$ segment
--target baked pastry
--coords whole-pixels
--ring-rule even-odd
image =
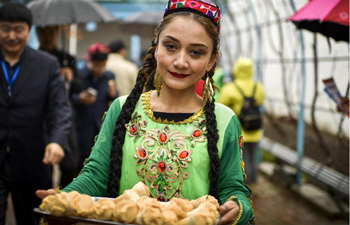
[[[181,207],[183,211],[188,212],[192,211],[193,209],[193,207],[190,201],[186,199],[177,198],[173,198],[169,201],[172,202],[174,202],[179,206]]]
[[[127,200],[121,200],[116,204],[114,209],[113,212],[112,220],[118,222],[130,224],[128,223],[134,223],[136,219],[136,217],[139,211],[139,209],[138,205],[134,202]]]
[[[213,225],[217,223],[219,217],[219,213],[215,205],[209,202],[205,202],[201,204],[195,209],[187,213],[187,217],[181,220],[180,220],[179,224],[182,225],[189,225],[187,224],[196,225]]]
[[[140,210],[144,210],[142,209],[149,207],[160,208],[160,203],[157,199],[148,197],[146,196],[142,196],[144,197],[140,197],[137,201],[138,207],[139,205]]]
[[[110,220],[112,219],[113,211],[115,207],[115,203],[110,199],[101,199],[96,202],[95,202],[92,215],[91,214],[90,218],[104,220]]]
[[[114,199],[113,200],[113,201],[116,205],[119,201],[123,200],[123,195],[121,195],[119,196]]]
[[[122,193],[123,199],[124,200],[128,200],[136,203],[137,201],[140,197],[135,191],[131,190],[125,190],[123,194]]]
[[[216,219],[219,218],[220,214],[219,215],[218,207],[214,204],[210,202],[205,202],[201,204],[196,209],[192,211],[193,212],[195,212],[195,210],[207,210],[210,214],[210,215]],[[188,214],[192,213],[190,211],[190,213],[188,213]]]
[[[69,199],[70,204],[69,208],[70,207],[68,211],[67,212],[66,216],[74,216],[74,213],[72,209],[72,205],[71,207],[73,200],[74,202],[74,199],[79,197],[81,194],[79,192],[75,191],[70,191],[72,192],[68,192],[67,195]]]
[[[186,217],[186,212],[174,201],[170,201],[170,202],[163,203],[161,208],[164,215],[164,212],[169,211],[173,212],[176,216],[178,220],[180,220]]]
[[[150,207],[145,207],[141,212],[140,210],[135,221],[137,224],[148,225],[160,225],[164,224],[163,221],[163,216],[161,211],[160,208]]]
[[[147,185],[146,185],[142,182],[138,182],[131,190],[137,193],[140,197],[145,196],[150,196],[150,191]]]
[[[173,211],[169,210],[165,210],[167,211],[162,211],[163,219],[163,224],[170,225],[177,225],[178,223],[178,218],[176,214]]]
[[[70,211],[70,201],[68,193],[62,192],[63,193],[55,194],[54,197],[49,199],[50,201],[47,207],[49,212],[54,216],[66,216]]]
[[[72,200],[77,197],[80,196],[80,193],[76,191],[72,191],[67,193],[70,200]]]
[[[217,218],[216,220],[211,216],[209,215],[207,210],[201,210],[179,221],[178,225],[215,225],[217,222]]]
[[[53,198],[57,197],[54,195],[49,195],[43,199],[42,202],[39,207],[40,209],[40,210],[48,212],[50,211],[49,206],[50,202],[54,199]]]
[[[219,204],[217,200],[217,199],[210,195],[206,195],[204,196],[203,196],[194,200],[192,200],[190,201],[194,209],[198,207],[201,204],[205,202],[209,202],[211,203],[218,208],[219,208]]]
[[[71,206],[73,213],[74,216],[87,217],[88,217],[93,214],[92,213],[94,208],[94,202],[92,198],[89,195],[83,194],[80,195],[75,197],[71,202]]]
[[[79,194],[76,190],[68,193],[62,192],[55,195],[51,195],[44,198],[40,206],[41,210],[51,213],[54,216],[74,216],[97,219],[104,220],[112,220],[117,222],[130,224],[155,225],[162,224],[173,225],[177,224],[182,225],[212,225],[216,224],[220,215],[218,211],[219,205],[218,201],[213,197],[209,195],[203,196],[197,199],[190,201],[186,199],[176,198],[172,198],[169,202],[161,203],[156,199],[150,197],[150,190],[144,183],[139,182],[131,189],[125,190],[123,194],[114,199],[102,198],[95,203],[89,195]]]

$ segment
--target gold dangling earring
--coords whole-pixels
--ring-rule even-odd
[[[158,98],[160,95],[160,93],[162,85],[162,78],[159,73],[158,70],[157,68],[154,76],[153,85],[156,89]]]
[[[210,80],[210,78],[207,72],[206,76],[205,83],[203,87],[202,95],[203,97],[203,101],[206,102],[209,100],[210,104],[213,101],[214,91],[212,84]]]

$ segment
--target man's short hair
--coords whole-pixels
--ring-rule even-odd
[[[125,48],[125,47],[124,43],[120,40],[116,40],[114,41],[109,44],[110,52],[115,53],[119,53],[120,51],[121,50]]]
[[[32,14],[31,12],[24,4],[12,2],[8,2],[10,3],[4,3],[0,8],[0,21],[17,22],[25,22],[28,24],[29,28],[32,26]]]

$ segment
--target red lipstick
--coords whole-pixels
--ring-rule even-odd
[[[180,74],[172,72],[169,73],[174,77],[179,78],[185,78],[189,75],[185,74]]]

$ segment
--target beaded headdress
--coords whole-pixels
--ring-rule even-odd
[[[209,18],[211,21],[217,28],[220,32],[220,21],[221,19],[220,10],[218,6],[212,2],[200,0],[169,0],[167,4],[163,18],[172,13],[183,11],[188,11],[196,13]]]

